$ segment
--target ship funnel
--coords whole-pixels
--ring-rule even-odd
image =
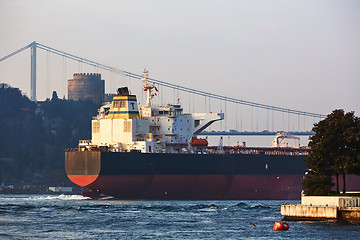
[[[118,88],[117,91],[117,95],[122,96],[128,96],[129,95],[129,91],[127,87],[120,87],[122,88]]]
[[[135,95],[129,95],[129,91],[127,87],[121,87],[123,88],[118,88],[117,93],[113,98],[109,112],[107,119],[139,119],[139,112],[138,108],[137,99]]]

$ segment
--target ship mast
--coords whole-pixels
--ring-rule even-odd
[[[152,89],[155,88],[157,90],[154,83],[148,83],[148,72],[145,68],[142,75],[144,77],[142,78],[143,82],[144,91],[147,91],[147,101],[145,106],[147,107],[151,107],[151,100],[154,96],[154,94],[152,94]]]

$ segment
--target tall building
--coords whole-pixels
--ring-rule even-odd
[[[101,74],[95,73],[73,73],[73,79],[68,80],[68,99],[76,101],[81,100],[91,100],[97,104],[101,104],[104,102],[105,90],[105,81],[101,79]]]

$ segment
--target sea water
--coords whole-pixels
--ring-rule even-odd
[[[274,222],[282,219],[280,212],[280,207],[283,201],[244,201],[240,200],[234,201],[165,201],[117,200],[109,198],[104,198],[100,200],[89,200],[79,195],[0,195],[0,239],[360,239],[360,226],[321,222],[289,222],[290,227],[288,231],[273,231]]]

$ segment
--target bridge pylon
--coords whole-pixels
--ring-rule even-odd
[[[30,96],[31,100],[36,102],[37,98],[36,100],[36,52],[37,44],[34,40],[34,42],[30,44],[31,54],[31,81],[30,92]]]

